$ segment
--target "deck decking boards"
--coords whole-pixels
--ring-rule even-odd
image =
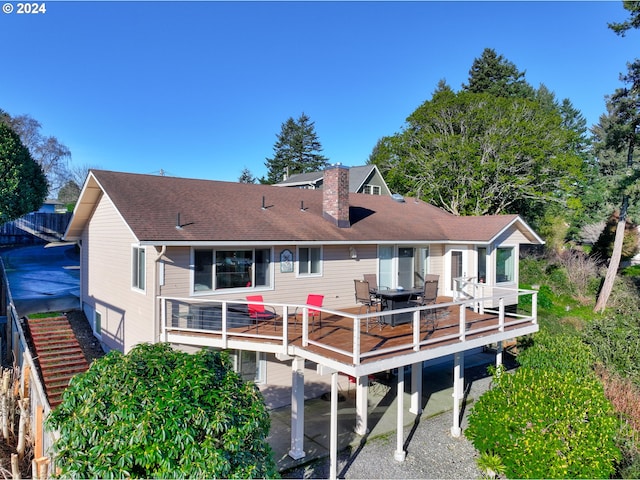
[[[370,322],[368,332],[364,319],[360,325],[360,354],[380,352],[360,359],[361,364],[378,361],[387,358],[414,352],[412,322],[392,326],[387,323],[379,327],[374,318]],[[309,321],[309,342],[317,342],[345,352],[353,352],[354,333],[353,328],[354,318],[335,315],[322,316],[321,325],[316,320],[314,328]],[[455,305],[438,308],[436,328],[432,329],[425,320],[421,320],[420,342],[430,341],[420,347],[420,351],[460,343],[460,307]],[[283,333],[282,317],[274,325],[272,320],[241,327],[227,328],[228,336],[237,340],[244,338],[253,343],[281,344]],[[499,317],[495,312],[480,314],[466,307],[465,312],[465,339],[470,340],[500,332]],[[292,315],[288,317],[288,343],[302,349],[347,365],[353,365],[353,355],[346,355],[312,343],[302,347],[302,326],[300,317],[296,321]],[[221,338],[222,334],[211,332],[185,332],[176,327],[178,333],[191,337],[207,337],[217,339]],[[510,318],[508,314],[505,319],[504,331],[517,330],[519,325],[508,325]],[[360,308],[356,306],[343,310],[348,314],[360,314]],[[451,298],[439,297],[438,303],[451,303]],[[245,334],[251,337],[240,337],[236,334]],[[276,338],[263,338],[268,336]],[[394,348],[398,350],[387,351]]]

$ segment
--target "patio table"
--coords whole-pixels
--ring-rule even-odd
[[[420,296],[423,292],[423,288],[412,288],[410,289],[378,289],[374,290],[373,294],[385,302],[388,310],[395,310],[415,306],[408,302],[413,297]],[[412,312],[407,312],[405,313],[395,313],[382,316],[382,321],[386,324],[393,326],[405,323],[411,322],[413,318]]]

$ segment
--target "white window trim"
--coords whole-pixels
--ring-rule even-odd
[[[269,285],[220,289],[197,291],[194,290],[195,274],[195,251],[209,248],[207,247],[190,247],[189,273],[190,281],[189,289],[190,293],[189,295],[193,297],[204,296],[221,295],[239,293],[251,294],[253,292],[273,291],[275,282],[274,251],[274,246],[266,246],[262,247],[254,246],[245,249],[260,250],[269,250],[269,267]],[[209,247],[215,256],[215,251],[222,250],[238,249],[237,246],[222,246],[220,247]],[[212,270],[212,275],[215,273]],[[214,284],[215,287],[215,279]]]
[[[324,262],[324,253],[323,246],[307,245],[300,246],[296,246],[296,256],[295,265],[296,277],[300,278],[321,277],[323,276]],[[300,250],[301,248],[305,249],[316,248],[320,249],[319,272],[317,273],[299,273],[300,255]]]
[[[492,264],[494,279],[496,285],[515,285],[519,280],[519,250],[517,245],[503,244],[505,245],[494,246],[496,247],[492,249],[494,254]],[[497,277],[497,259],[499,249],[511,249],[513,252],[513,279],[508,281],[498,282]]]
[[[382,191],[382,190],[381,186],[373,184],[365,184],[363,188],[363,193],[367,194],[372,195],[381,195]],[[366,189],[370,189],[369,190],[368,194],[366,191]]]
[[[103,317],[102,313],[96,310],[94,310],[92,330],[97,339],[102,339],[103,321],[102,323]],[[96,329],[97,317],[100,317],[100,331],[99,333]]]
[[[132,244],[131,247],[131,281],[130,279],[131,290],[140,293],[146,293],[147,282],[148,278],[147,271],[147,264],[146,251],[147,247],[136,244]],[[136,285],[134,285],[134,270],[138,273],[138,264],[136,260],[136,256],[134,253],[137,248],[138,252],[138,256],[142,250],[145,259],[144,272],[144,288],[140,288]]]

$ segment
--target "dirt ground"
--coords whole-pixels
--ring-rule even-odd
[[[94,359],[99,358],[105,355],[105,353],[102,349],[99,342],[93,334],[92,329],[84,313],[80,310],[74,310],[66,313],[67,318],[89,364],[91,364]]]

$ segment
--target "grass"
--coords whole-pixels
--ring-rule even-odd
[[[30,314],[29,317],[34,319],[41,318],[57,317],[65,315],[61,312],[48,312],[46,313],[40,313]]]

